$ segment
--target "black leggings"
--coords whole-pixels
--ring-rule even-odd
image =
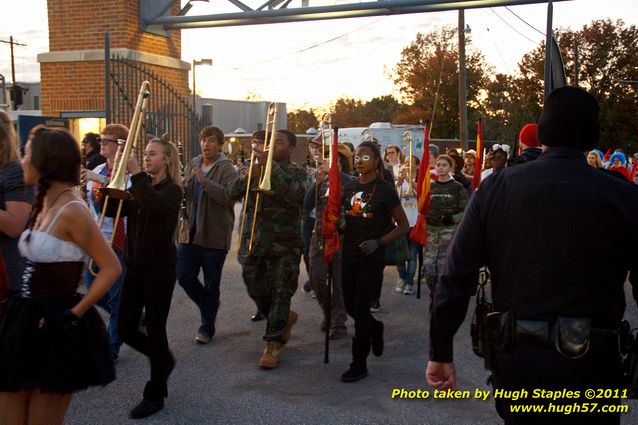
[[[146,391],[151,398],[167,397],[166,383],[171,370],[174,364],[169,350],[166,329],[166,325],[176,279],[176,268],[173,266],[141,271],[131,268],[127,269],[121,292],[119,312],[119,330],[122,341],[141,353],[149,357],[151,369],[151,378]],[[145,308],[146,334],[140,332],[139,325],[143,308]]]
[[[347,313],[355,320],[355,337],[360,338],[370,338],[372,333],[372,324],[376,321],[370,312],[370,307],[371,299],[375,296],[376,288],[380,279],[382,279],[384,267],[384,259],[377,256],[372,257],[368,256],[358,260],[352,260],[346,251],[343,255],[342,274],[342,281],[344,300]]]

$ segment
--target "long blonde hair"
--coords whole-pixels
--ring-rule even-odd
[[[167,175],[171,180],[171,181],[181,187],[180,169],[179,158],[179,152],[177,147],[170,141],[159,138],[153,138],[147,143],[158,143],[164,146],[164,154],[167,160]]]
[[[0,170],[2,170],[11,162],[18,159],[17,145],[16,140],[16,134],[9,115],[4,111],[0,109]]]

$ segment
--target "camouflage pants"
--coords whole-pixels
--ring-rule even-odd
[[[427,243],[424,249],[424,254],[423,275],[426,279],[431,291],[438,281],[439,281],[443,265],[447,255],[447,250],[456,230],[456,226],[452,228],[427,226]]]
[[[287,255],[274,257],[264,257],[250,256],[246,258],[243,267],[243,278],[249,295],[263,314],[267,316],[266,334],[262,337],[266,341],[274,341],[285,343],[281,336],[288,323],[289,314],[291,305],[291,299],[297,289],[301,252],[297,250]]]

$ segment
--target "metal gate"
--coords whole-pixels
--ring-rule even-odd
[[[194,156],[198,155],[198,131],[200,127],[200,119],[193,111],[188,100],[183,98],[172,86],[150,69],[137,62],[109,54],[108,33],[105,39],[105,109],[107,123],[120,123],[128,126],[132,120],[135,105],[141,84],[146,80],[150,82],[149,90],[150,96],[140,136],[140,140],[134,150],[136,157],[140,160],[146,139],[167,134],[169,139],[177,145],[181,145],[183,156],[182,160],[185,165]]]

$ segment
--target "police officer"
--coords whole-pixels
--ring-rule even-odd
[[[619,413],[582,413],[595,407],[585,402],[597,402],[595,409],[619,403],[619,393],[609,393],[603,398],[585,399],[585,389],[619,389],[621,384],[621,357],[619,353],[619,328],[625,308],[624,284],[629,270],[635,298],[638,288],[638,258],[631,244],[638,236],[638,190],[632,185],[602,173],[587,165],[585,153],[596,146],[599,136],[598,103],[592,95],[577,87],[560,87],[547,96],[537,133],[544,151],[537,160],[505,170],[486,180],[472,197],[450,249],[433,305],[430,334],[430,358],[426,373],[427,382],[436,389],[454,388],[456,383],[452,351],[454,335],[464,319],[469,299],[476,292],[477,272],[482,265],[490,268],[494,311],[488,321],[493,351],[492,382],[495,389],[528,391],[527,396],[521,399],[495,398],[497,411],[507,424],[549,423],[572,424],[619,424]],[[512,407],[522,404],[544,405],[545,413],[514,414]],[[601,222],[605,223],[606,233],[592,232]]]
[[[297,288],[300,261],[303,245],[301,237],[301,216],[303,199],[307,188],[307,174],[303,167],[291,162],[290,157],[296,145],[296,136],[288,130],[277,130],[273,153],[272,175],[270,179],[272,194],[260,194],[252,246],[243,265],[243,278],[250,296],[256,304],[259,310],[267,316],[267,325],[264,337],[266,344],[258,363],[263,369],[271,369],[277,367],[279,360],[279,353],[290,337],[291,329],[297,319],[297,314],[290,309],[291,299]],[[243,198],[247,185],[247,174],[243,174],[229,186],[229,198],[237,200]],[[267,151],[260,156],[259,164],[253,164],[251,190],[258,187],[262,164],[266,164]],[[250,204],[255,205],[256,195],[251,193],[249,199]]]

